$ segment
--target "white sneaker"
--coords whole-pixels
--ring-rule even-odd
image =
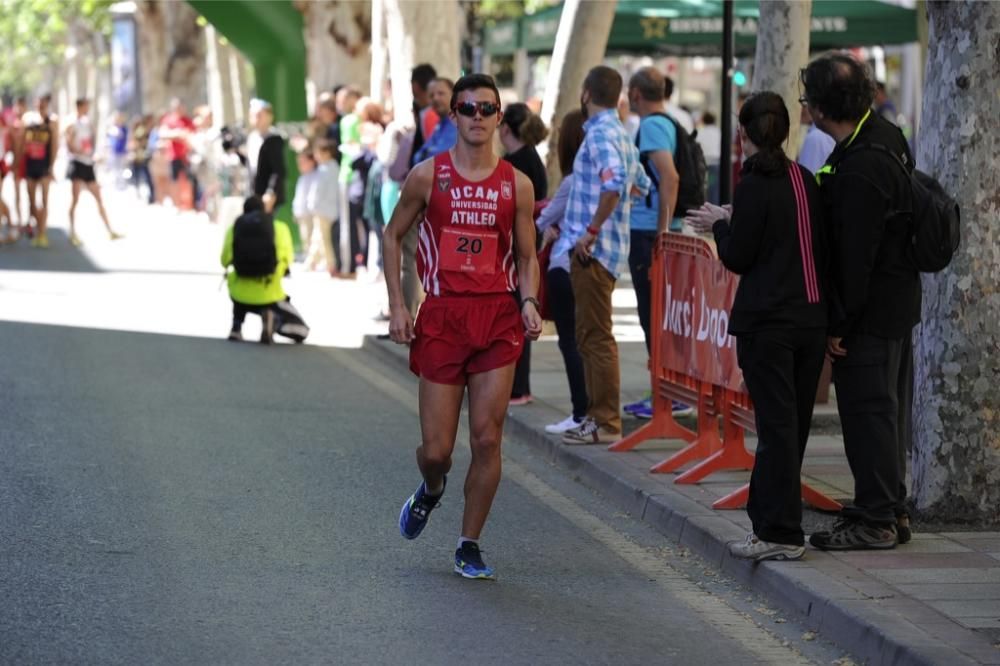
[[[573,428],[577,427],[580,423],[572,415],[559,422],[545,426],[545,432],[553,434],[562,434]]]
[[[796,560],[802,557],[805,550],[803,546],[798,546],[762,541],[755,534],[750,533],[744,542],[734,542],[729,544],[729,549],[732,556],[739,559],[747,559],[759,562],[760,561],[775,559],[782,560]]]

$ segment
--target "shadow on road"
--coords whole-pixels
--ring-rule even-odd
[[[32,247],[28,238],[22,238],[13,244],[0,246],[0,270],[91,273],[100,273],[105,272],[91,261],[85,250],[85,246],[79,248],[71,245],[66,230],[51,227],[48,232],[49,246],[46,250]]]

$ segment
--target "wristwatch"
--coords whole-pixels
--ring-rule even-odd
[[[522,299],[521,306],[522,310],[525,303],[531,303],[536,307],[536,311],[540,311],[540,303],[536,298],[532,297],[526,297]]]

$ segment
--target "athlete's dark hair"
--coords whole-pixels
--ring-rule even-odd
[[[453,109],[457,103],[460,93],[469,90],[483,89],[484,88],[492,90],[495,95],[497,104],[500,105],[500,94],[495,82],[491,76],[480,73],[475,73],[463,76],[456,82],[452,90],[452,95],[450,105]]]
[[[84,97],[81,97],[76,99],[75,104],[77,108],[88,103],[89,103],[89,99]]]
[[[584,81],[583,88],[590,94],[592,103],[605,108],[616,108],[621,93],[623,82],[621,75],[615,70],[609,67],[601,65],[593,68],[589,71]]]
[[[43,101],[50,104],[52,97],[51,93],[46,92],[38,95],[37,99],[40,103]]]
[[[572,173],[574,160],[578,151],[584,140],[584,134],[583,125],[585,120],[580,109],[573,109],[564,116],[559,129],[558,144],[558,156],[561,173],[565,177]]]
[[[788,137],[790,124],[788,111],[781,96],[771,91],[763,91],[752,94],[741,107],[739,115],[739,122],[748,138],[758,148],[758,153],[752,158],[756,167],[767,173],[776,173],[786,169],[788,161],[782,147]]]
[[[411,83],[415,83],[425,90],[433,79],[437,77],[437,73],[434,67],[428,63],[423,63],[414,67],[411,72]]]
[[[810,105],[816,107],[826,116],[835,121],[846,121],[851,122],[860,120],[870,108],[874,99],[875,85],[871,72],[866,65],[849,55],[836,53],[822,56],[800,71],[800,79],[804,89],[804,94]]]
[[[507,125],[516,138],[531,146],[537,146],[548,134],[548,130],[539,116],[533,113],[525,103],[515,103],[506,107],[502,124]]]
[[[20,95],[15,98],[15,104],[19,104],[26,105],[27,103],[27,97],[23,95]]]

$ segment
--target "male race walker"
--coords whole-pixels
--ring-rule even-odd
[[[451,114],[459,132],[456,147],[416,165],[408,176],[385,234],[384,263],[391,315],[390,336],[397,343],[410,343],[410,369],[420,377],[419,400],[422,443],[416,453],[423,481],[402,506],[398,528],[406,539],[416,539],[443,495],[452,460],[463,398],[468,387],[471,461],[464,488],[465,506],[454,571],[467,579],[495,579],[494,570],[483,562],[478,541],[500,481],[503,425],[517,361],[525,339],[538,339],[542,324],[536,297],[539,279],[533,219],[534,194],[530,180],[493,152],[493,138],[502,117],[498,91],[492,77],[476,73],[461,78],[452,89]],[[400,276],[400,242],[419,217],[418,272],[427,296],[415,325],[403,299]]]

